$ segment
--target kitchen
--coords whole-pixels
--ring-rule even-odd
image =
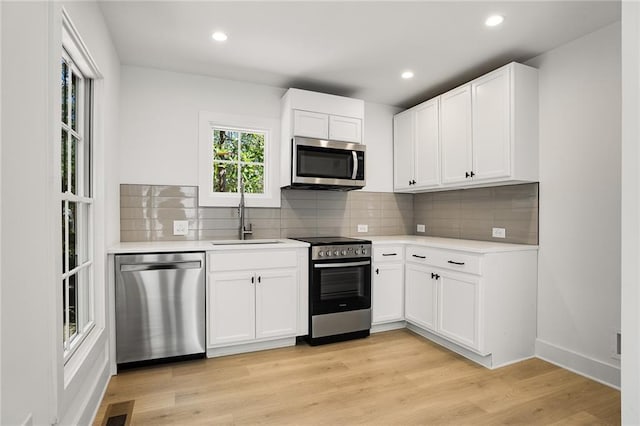
[[[621,368],[611,356],[615,333],[620,330],[620,300],[622,304],[622,324],[624,353],[635,351],[633,320],[627,335],[625,318],[635,315],[634,280],[625,287],[638,257],[623,257],[622,288],[632,292],[620,298],[620,216],[622,212],[622,243],[628,247],[637,219],[632,217],[633,194],[623,192],[637,177],[622,174],[622,202],[632,202],[625,208],[620,207],[620,172],[620,164],[631,166],[637,138],[627,143],[625,120],[634,104],[622,104],[622,155],[620,151],[620,83],[623,93],[638,93],[632,70],[637,69],[637,39],[629,36],[638,18],[635,3],[622,3],[622,27],[613,20],[571,39],[541,55],[521,58],[540,70],[540,178],[538,335],[545,358],[622,388],[623,422],[637,424],[632,401],[637,401],[635,355],[622,360],[622,383],[614,381]],[[74,380],[68,380],[59,349],[56,304],[58,290],[42,285],[58,275],[51,253],[56,250],[52,206],[60,202],[51,192],[51,153],[46,142],[52,139],[51,106],[46,96],[59,80],[48,71],[60,65],[53,46],[60,45],[60,4],[33,3],[24,5],[3,3],[0,9],[2,20],[2,359],[2,424],[23,424],[31,413],[34,423],[89,423],[111,371],[107,333],[103,334],[81,365],[74,366]],[[97,186],[95,270],[106,276],[106,251],[130,230],[120,231],[120,184],[195,186],[197,182],[197,112],[215,109],[223,98],[225,111],[280,118],[280,99],[286,89],[183,73],[127,64],[113,46],[114,32],[104,20],[105,9],[94,3],[63,4],[102,73],[104,144],[96,146],[96,172],[105,177]],[[368,174],[366,191],[388,193],[392,192],[392,116],[403,109],[382,103],[366,102],[364,132],[369,158],[378,173]],[[429,95],[436,95],[509,61],[443,83],[446,87]],[[619,38],[622,32],[622,47],[631,50],[622,56],[622,77],[610,78],[620,74]],[[412,106],[431,97],[417,94],[404,107]],[[16,317],[23,321],[19,330],[11,326]],[[28,227],[16,227],[14,223],[29,223]],[[33,269],[34,257],[42,267]],[[581,162],[572,160],[577,151]],[[28,79],[29,85],[14,84]],[[186,141],[176,147],[175,140]],[[22,256],[28,249],[32,256]]]

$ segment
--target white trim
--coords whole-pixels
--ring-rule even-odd
[[[536,339],[535,352],[537,357],[558,366],[616,389],[620,389],[620,382],[621,372],[620,367],[600,361],[573,351],[545,341],[540,339]]]
[[[278,119],[256,116],[228,114],[205,111],[200,111],[198,120],[199,120],[198,201],[200,206],[237,207],[240,201],[240,195],[236,193],[223,194],[219,193],[213,193],[210,189],[213,185],[211,173],[211,166],[213,162],[213,156],[211,146],[211,133],[213,127],[224,128],[233,128],[245,130],[254,130],[261,133],[265,133],[265,152],[263,165],[265,171],[264,194],[245,194],[246,207],[280,207],[279,162],[280,123]]]
[[[69,15],[63,6],[62,11],[62,46],[66,49],[68,53],[79,68],[84,76],[93,79],[99,79],[103,78],[97,65],[78,32]]]
[[[286,338],[241,344],[230,344],[227,346],[216,347],[207,349],[206,354],[208,358],[238,354],[287,347],[296,345],[296,337],[288,337]]]

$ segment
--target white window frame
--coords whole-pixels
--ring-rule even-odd
[[[96,123],[95,117],[96,111],[95,84],[91,84],[92,90],[90,98],[79,93],[78,97],[84,103],[88,98],[90,104],[77,108],[77,131],[72,131],[70,119],[67,126],[62,122],[60,113],[57,119],[61,126],[57,132],[56,154],[54,158],[57,177],[55,187],[59,193],[58,214],[62,214],[60,208],[62,202],[77,202],[76,221],[80,224],[86,224],[86,241],[76,243],[76,253],[80,253],[78,247],[86,247],[86,260],[80,260],[74,269],[68,270],[67,263],[56,281],[59,286],[62,279],[66,280],[70,276],[84,271],[87,280],[85,289],[87,306],[75,313],[78,325],[78,337],[68,341],[64,329],[61,334],[63,339],[62,358],[65,369],[64,375],[66,383],[74,374],[67,374],[68,366],[73,371],[77,370],[78,365],[74,360],[87,352],[87,346],[91,346],[97,331],[97,306],[95,256],[95,228],[94,224],[95,210],[95,160],[93,155],[95,142],[94,134]],[[76,165],[78,182],[75,194],[71,193],[69,183],[66,192],[61,192],[61,151],[60,139],[63,128],[68,133],[90,144],[91,156],[88,160],[91,174],[88,180],[91,186],[90,196],[78,195],[87,193],[79,190],[87,181],[84,177],[85,170]],[[63,7],[62,16],[61,56],[59,60],[63,59],[71,63],[76,74],[87,80],[95,81],[102,78],[97,66]],[[67,253],[60,249],[59,266],[63,260],[67,262]],[[81,219],[83,204],[87,206],[87,221]],[[63,311],[59,319],[65,315],[63,303],[57,303],[57,309]],[[76,307],[86,299],[79,293],[76,302]],[[80,128],[90,122],[90,129]],[[75,282],[78,289],[82,288],[79,282]],[[65,232],[62,238],[67,238],[69,232]],[[67,239],[65,246],[68,252],[69,247]],[[80,151],[78,157],[86,158]],[[68,149],[68,161],[72,158]],[[61,224],[62,216],[56,223]],[[87,85],[82,83],[83,90]],[[60,88],[56,91],[60,95]],[[86,113],[92,114],[86,117]]]
[[[236,192],[230,192],[222,193],[213,191],[213,155],[212,142],[214,129],[232,129],[247,132],[265,133],[264,171],[264,194],[245,193],[245,200],[247,207],[280,207],[279,166],[279,130],[280,123],[279,119],[264,117],[227,114],[205,111],[200,111],[199,116],[199,159],[198,164],[199,206],[226,207],[237,207],[240,201],[240,194]]]

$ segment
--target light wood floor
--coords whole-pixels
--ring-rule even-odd
[[[289,348],[146,368],[122,373],[112,378],[94,424],[101,425],[107,404],[134,399],[132,425],[257,424],[379,424],[383,425],[432,424],[562,424],[620,424],[620,393],[615,390],[540,360],[534,359],[492,371],[479,366],[406,330],[374,334],[370,338],[315,347],[304,344]]]

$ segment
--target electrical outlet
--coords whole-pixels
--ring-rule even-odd
[[[174,220],[173,223],[173,235],[187,235],[188,233],[188,221],[186,220]]]
[[[357,227],[357,232],[361,232],[363,233],[368,232],[368,225],[366,224],[358,224]]]
[[[506,229],[504,228],[494,228],[496,227],[492,228],[492,237],[497,238],[506,238]]]
[[[426,228],[424,224],[417,224],[417,232],[422,232],[422,233],[426,232]]]

